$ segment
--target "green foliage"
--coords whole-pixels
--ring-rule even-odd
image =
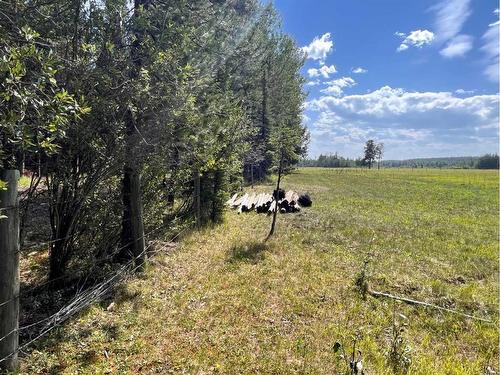
[[[56,66],[57,58],[51,50],[42,49],[37,45],[36,40],[40,35],[28,26],[23,26],[17,33],[7,34],[0,45],[0,135],[0,163],[3,168],[15,168],[19,163],[19,152],[42,152],[46,154],[53,154],[59,147],[58,143],[65,136],[67,127],[70,121],[80,119],[81,115],[88,113],[89,109],[78,102],[65,89],[60,87],[56,79]]]
[[[372,165],[377,155],[377,147],[376,143],[372,140],[371,139],[366,142],[366,144],[364,148],[364,156],[363,161],[371,168]]]
[[[402,314],[396,314],[394,310],[393,317],[392,326],[386,330],[387,339],[389,343],[389,348],[386,354],[388,364],[393,370],[395,374],[405,375],[409,373],[411,362],[411,349],[407,342],[405,335],[408,324],[405,322],[409,319]]]
[[[368,272],[369,260],[365,260],[362,268],[360,272],[356,275],[354,284],[357,290],[360,294],[364,300],[366,300],[368,292],[369,292],[369,276]]]
[[[320,154],[317,159],[304,159],[299,162],[299,166],[304,167],[317,167],[338,168],[355,167],[360,160],[349,159],[351,158],[344,158],[336,153],[334,154],[325,154],[327,155]]]
[[[349,375],[361,375],[365,374],[363,367],[362,352],[358,349],[356,349],[356,343],[360,340],[361,336],[361,332],[359,331],[353,335],[353,339],[352,348],[345,348],[338,340],[333,346],[333,351],[338,357],[343,365],[343,369],[342,374]]]
[[[487,154],[485,155],[480,157],[477,162],[476,167],[476,168],[481,169],[499,169],[499,158],[498,154]]]
[[[478,158],[476,157],[444,157],[440,158],[422,158],[402,160],[386,160],[381,163],[385,167],[393,167],[430,168],[460,168],[464,169],[473,168],[477,162]]]
[[[300,71],[304,60],[299,48],[280,29],[278,16],[272,5],[263,5],[257,0],[225,1],[196,0],[152,1],[98,0],[65,2],[57,0],[47,2],[16,0],[14,6],[1,12],[0,105],[0,161],[4,166],[19,167],[24,163],[30,171],[43,174],[49,197],[50,219],[53,240],[50,251],[51,261],[62,272],[79,258],[89,262],[94,257],[111,256],[116,249],[125,204],[123,184],[124,170],[132,169],[141,181],[141,201],[146,231],[162,226],[166,228],[180,216],[187,223],[192,223],[199,206],[201,223],[221,222],[228,193],[242,187],[244,170],[251,163],[261,179],[270,172],[278,147],[277,138],[287,142],[287,169],[304,153],[305,131],[301,124],[301,110],[304,99]],[[197,197],[194,175],[200,177],[201,189]]]

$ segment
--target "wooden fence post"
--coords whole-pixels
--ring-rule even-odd
[[[0,341],[0,360],[8,356],[8,358],[0,363],[0,373],[16,371],[18,362],[17,358],[18,340],[19,296],[19,209],[17,188],[19,176],[19,170],[0,170],[0,179],[9,183],[6,191],[0,191],[0,216],[8,216],[5,218],[0,218]]]

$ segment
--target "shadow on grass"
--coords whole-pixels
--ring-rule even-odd
[[[236,263],[245,262],[255,264],[263,260],[264,258],[264,252],[268,249],[268,245],[263,242],[251,242],[233,246],[230,250],[230,254],[229,263]]]

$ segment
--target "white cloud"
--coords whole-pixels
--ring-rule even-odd
[[[400,52],[408,49],[409,48],[408,45],[402,43],[397,49],[398,52]]]
[[[455,89],[455,94],[462,95],[467,95],[472,94],[476,92],[476,90],[471,90],[457,89],[456,91]]]
[[[419,30],[421,29],[412,31],[405,37],[405,34],[396,32],[396,36],[397,35],[405,38],[400,45],[397,50],[399,52],[403,51],[409,48],[409,46],[414,46],[420,48],[427,44],[429,44],[433,41],[435,37],[434,33],[428,30]]]
[[[350,77],[344,77],[328,82],[329,85],[337,85],[341,87],[347,87],[355,85],[355,80]]]
[[[302,51],[306,53],[307,57],[314,60],[319,60],[321,64],[324,64],[326,57],[331,51],[333,47],[333,41],[331,41],[331,33],[326,33],[319,37],[315,37],[309,45],[302,47]]]
[[[311,77],[317,77],[321,75],[325,78],[329,78],[329,75],[332,74],[337,73],[336,67],[334,65],[326,66],[328,65],[324,65],[317,69],[315,68],[308,69],[308,75]]]
[[[350,77],[344,77],[325,83],[328,85],[327,88],[321,90],[322,93],[324,93],[332,95],[338,97],[342,95],[343,93],[343,89],[349,87],[356,85],[356,84],[355,80]]]
[[[343,89],[341,87],[333,85],[331,85],[326,88],[321,90],[322,93],[325,93],[336,97],[340,97],[343,93]]]
[[[443,156],[485,153],[495,151],[498,146],[499,95],[480,95],[465,97],[459,97],[449,92],[409,92],[402,89],[385,86],[375,91],[366,94],[348,95],[340,97],[329,95],[310,101],[306,105],[306,110],[311,120],[309,124],[311,131],[311,151],[316,153],[336,150],[352,157],[359,155],[362,151],[364,143],[368,137],[380,140],[386,144],[387,157],[399,158],[421,156]]]
[[[330,65],[329,67],[325,65],[326,66],[322,66],[320,69],[321,74],[326,78],[329,78],[329,74],[333,74],[338,72],[337,71],[334,65]]]
[[[405,38],[406,39],[402,42],[409,45],[417,46],[415,47],[421,47],[426,44],[430,44],[433,40],[435,38],[434,33],[428,30],[417,30],[410,32],[410,34]]]
[[[436,27],[436,41],[441,44],[446,43],[446,46],[439,53],[446,58],[462,57],[472,49],[472,43],[473,39],[470,35],[460,34],[465,23],[472,13],[470,6],[471,0],[441,0],[437,5],[431,8],[436,14],[435,29]]]
[[[354,74],[362,74],[367,73],[367,70],[361,67],[356,67],[358,68],[353,68],[352,71]]]
[[[447,58],[459,57],[463,57],[468,52],[472,49],[473,39],[471,36],[462,34],[454,37],[447,43],[446,47],[441,50],[440,53],[443,56]]]
[[[314,68],[310,68],[310,70],[309,68],[307,72],[310,78],[319,76],[319,70]]]
[[[406,37],[406,34],[398,31],[397,30],[394,34],[394,35],[402,38]]]
[[[499,15],[500,13],[500,9],[498,8],[494,10],[493,13],[497,15]]]
[[[315,86],[320,84],[320,81],[318,80],[312,80],[314,81],[310,81],[305,84],[307,86]]]
[[[471,14],[470,4],[471,0],[441,0],[437,5],[432,8],[436,13],[436,20],[435,24],[437,37],[438,42],[444,42],[458,35],[466,21]]]
[[[485,55],[487,63],[487,67],[485,68],[484,73],[491,81],[498,82],[499,80],[499,75],[500,63],[499,52],[500,36],[499,38],[500,30],[500,21],[490,24],[488,29],[482,37],[483,45],[481,48],[482,51]]]

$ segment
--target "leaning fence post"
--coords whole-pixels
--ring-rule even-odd
[[[17,369],[18,360],[17,356],[18,344],[19,290],[19,209],[17,189],[19,175],[19,171],[15,170],[0,170],[0,180],[7,182],[7,190],[0,190],[0,362],[0,373],[11,372]]]

